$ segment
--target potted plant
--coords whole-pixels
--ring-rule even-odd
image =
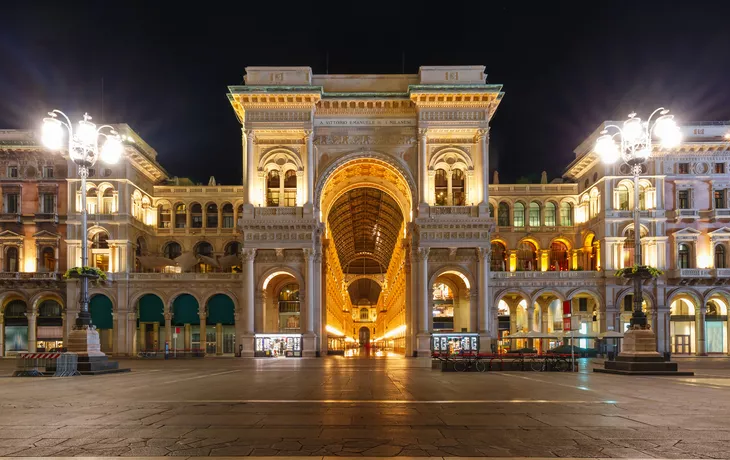
[[[663,271],[651,266],[645,265],[635,265],[633,266],[624,268],[617,270],[615,276],[630,279],[638,278],[643,279],[650,279],[655,278],[662,275]]]
[[[107,281],[107,274],[103,271],[95,267],[83,266],[85,267],[74,267],[69,269],[64,273],[63,278],[66,279],[78,279],[83,277],[87,278],[91,281],[97,282],[97,284],[101,281]]]

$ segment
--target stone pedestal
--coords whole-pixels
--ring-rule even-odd
[[[241,352],[241,357],[248,358],[253,358],[255,350],[255,336],[252,334],[241,334],[241,340],[240,345],[242,345]]]
[[[430,359],[432,354],[431,349],[431,333],[419,333],[416,338],[417,346],[416,353],[416,357],[423,358],[421,357],[426,357]]]
[[[316,344],[317,336],[313,333],[309,332],[302,335],[302,357],[316,357],[317,353]]]
[[[101,351],[101,347],[99,333],[95,328],[84,327],[82,328],[74,328],[69,334],[69,338],[67,347],[69,352],[78,354],[78,365],[77,370],[83,375],[94,375],[108,373],[127,372],[131,369],[119,369],[119,362],[109,361],[107,356]]]
[[[654,332],[648,328],[634,328],[627,331],[624,336],[621,352],[615,361],[605,361],[603,369],[594,369],[594,372],[627,375],[656,375],[679,376],[692,376],[694,372],[679,371],[677,363],[666,361],[656,350],[656,338]]]

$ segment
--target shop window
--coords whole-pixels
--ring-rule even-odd
[[[686,268],[690,268],[690,248],[688,244],[684,243],[680,243],[678,247],[678,268],[682,269]]]
[[[491,245],[491,265],[490,267],[491,271],[506,271],[507,265],[507,252],[505,246],[500,242],[494,241]]]
[[[717,269],[723,269],[727,268],[726,254],[725,247],[721,244],[715,245],[714,256],[714,267]]]
[[[172,214],[170,206],[167,204],[160,204],[158,207],[158,228],[171,228],[171,224]]]
[[[280,200],[280,191],[281,181],[279,171],[275,170],[270,170],[267,176],[267,186],[266,190],[267,206],[272,207],[278,207]]]
[[[547,202],[544,209],[545,217],[545,225],[551,227],[556,225],[556,205],[552,202]]]
[[[288,207],[292,207],[296,206],[297,182],[297,176],[296,171],[292,170],[288,170],[285,174],[284,179],[284,206]]]
[[[436,169],[434,178],[435,196],[435,206],[443,206],[447,205],[448,195],[448,182],[445,169]]]
[[[191,216],[191,228],[202,228],[203,226],[202,210],[202,206],[198,203],[193,203],[190,208]]]
[[[300,307],[299,288],[298,284],[293,283],[285,286],[279,291],[278,300],[279,322],[279,331],[293,333],[299,332],[300,326]]]
[[[569,255],[567,246],[563,242],[555,241],[550,246],[549,258],[550,262],[549,269],[551,271],[565,271],[569,270]]]
[[[678,170],[678,174],[689,174],[689,163],[679,163],[677,164]]]
[[[714,209],[727,209],[727,203],[726,199],[727,195],[727,190],[724,189],[720,190],[714,190]]]
[[[234,224],[233,205],[230,203],[225,203],[222,208],[222,218],[223,220],[222,224],[222,228],[234,228]]]
[[[527,241],[523,241],[518,245],[517,252],[517,270],[524,271],[533,271],[537,269],[537,251],[535,245]]]
[[[175,205],[175,228],[185,228],[187,224],[187,209],[185,204],[179,203]]]
[[[455,168],[452,172],[452,181],[451,190],[453,205],[456,206],[464,206],[466,203],[465,184],[465,180],[464,171]]]
[[[725,163],[714,163],[714,173],[717,174],[725,174]]]
[[[206,206],[206,228],[218,228],[218,207],[216,203],[211,203]]]
[[[432,302],[433,300],[432,323],[433,330],[439,332],[450,332],[454,331],[454,293],[445,283],[437,283],[432,286],[433,290]]]
[[[498,225],[501,226],[506,227],[510,226],[510,209],[509,205],[505,202],[500,202],[498,206]]]
[[[518,227],[525,227],[525,206],[521,202],[517,202],[514,206],[513,226]]]
[[[182,249],[180,244],[176,242],[168,242],[163,249],[163,253],[164,257],[173,260],[180,256],[182,253]]]
[[[5,254],[5,268],[4,266],[6,272],[19,272],[19,249],[15,246],[7,247]]]
[[[44,247],[41,252],[42,267],[45,272],[55,272],[57,263],[55,256],[55,249],[51,247]]]
[[[560,206],[560,225],[566,227],[573,226],[573,208],[572,204],[567,202],[563,202]]]
[[[534,201],[529,204],[529,227],[541,227],[540,212],[540,204]]]
[[[678,193],[678,209],[690,209],[690,191],[688,190],[679,190]]]
[[[7,214],[20,214],[20,193],[12,193],[6,193],[3,195],[4,207],[4,212]]]

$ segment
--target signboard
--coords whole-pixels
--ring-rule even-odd
[[[378,127],[417,126],[417,121],[415,117],[411,118],[381,118],[377,119],[359,118],[315,119],[314,124],[315,127]]]
[[[570,316],[572,312],[571,309],[571,301],[569,300],[567,300],[563,302],[563,315],[566,316]]]
[[[178,336],[178,334],[177,333],[173,333],[172,337],[174,338],[172,339],[176,339]]]
[[[571,330],[572,325],[572,321],[570,317],[563,319],[563,331],[565,331],[566,332]]]
[[[680,130],[682,134],[683,139],[692,141],[691,140],[703,138],[722,138],[730,132],[730,126],[723,124],[718,124],[716,125],[690,125],[680,126]]]
[[[175,329],[175,334],[179,334],[180,333],[180,329],[181,328],[177,327]]]

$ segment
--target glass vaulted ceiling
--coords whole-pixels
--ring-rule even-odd
[[[328,217],[329,230],[335,245],[340,264],[344,273],[361,274],[386,273],[397,242],[403,219],[399,206],[391,196],[375,188],[359,188],[350,191],[338,198],[332,207]]]

